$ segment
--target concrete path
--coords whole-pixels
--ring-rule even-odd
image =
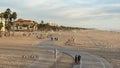
[[[54,49],[52,50],[56,49],[61,52],[63,52],[69,54],[74,57],[76,54],[81,55],[81,64],[79,65],[74,65],[73,68],[113,68],[106,60],[98,56],[93,55],[86,52],[83,52],[78,50],[74,50],[63,48],[56,46],[52,46],[52,42],[48,40],[49,41],[45,41],[41,43],[37,44],[40,48],[41,47],[49,49]]]

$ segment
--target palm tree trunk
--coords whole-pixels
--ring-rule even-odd
[[[15,23],[14,25],[15,21],[14,19],[13,26],[13,34],[12,34],[14,37],[14,33],[15,31],[14,27]]]

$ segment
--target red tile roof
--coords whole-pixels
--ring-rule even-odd
[[[33,25],[34,24],[32,20],[28,20],[22,19],[18,19],[16,22],[16,24],[24,24]]]

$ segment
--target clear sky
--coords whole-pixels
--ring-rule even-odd
[[[39,22],[42,20],[44,20],[46,22],[55,22],[61,25],[70,26],[84,27],[91,28],[95,28],[109,30],[120,30],[120,0],[1,0],[0,3],[0,11],[4,11],[8,8],[9,8],[13,11],[16,11],[18,15],[18,18],[30,19]]]

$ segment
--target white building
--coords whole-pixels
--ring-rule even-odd
[[[0,18],[0,23],[4,24],[3,25],[3,28],[2,26],[1,31],[5,32],[5,20],[2,18]],[[1,11],[0,14],[2,13]]]
[[[56,23],[47,23],[51,26],[60,26]]]

